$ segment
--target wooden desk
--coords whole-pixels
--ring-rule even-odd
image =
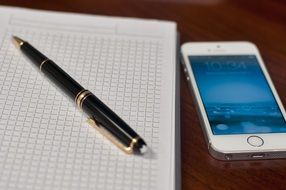
[[[286,2],[282,0],[239,0],[235,1],[219,0],[140,0],[105,0],[44,0],[40,1],[34,0],[0,0],[0,4],[52,10],[77,12],[94,14],[162,19],[173,20],[178,23],[178,28],[181,34],[181,43],[188,41],[207,41],[246,40],[251,41],[257,44],[268,67],[269,71],[281,97],[282,101],[285,105],[286,99]],[[183,73],[181,71],[181,108],[182,146],[182,189],[243,189],[271,189],[273,190],[286,189],[286,160],[258,161],[247,161],[225,162],[215,160],[209,155],[204,141],[197,114]]]

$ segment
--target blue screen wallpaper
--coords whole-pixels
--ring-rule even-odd
[[[270,133],[277,133],[286,132],[286,125],[285,121],[268,84],[258,63],[255,55],[230,55],[226,56],[189,56],[189,58],[204,106],[214,135],[239,134]]]

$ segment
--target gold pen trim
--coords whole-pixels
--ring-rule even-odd
[[[120,149],[126,153],[129,154],[133,154],[134,150],[134,145],[139,141],[137,140],[141,137],[132,138],[130,145],[127,147],[124,145],[108,131],[103,127],[101,127],[95,119],[91,118],[90,117],[87,121],[90,125],[97,129],[100,133],[108,139],[115,145]]]
[[[42,61],[39,67],[40,71],[42,71],[42,67],[46,62],[50,60],[51,59],[44,59],[46,60]]]
[[[82,106],[84,101],[88,96],[92,95],[90,92],[87,94],[81,99],[80,103],[80,107],[82,110]]]
[[[74,101],[75,101],[76,105],[77,104],[77,100],[79,95],[83,92],[87,90],[85,89],[82,90],[78,93],[77,94]]]
[[[93,94],[89,91],[87,90],[83,90],[79,92],[76,97],[75,100],[76,103],[79,108],[82,109],[82,105],[84,101],[88,96],[92,95]]]

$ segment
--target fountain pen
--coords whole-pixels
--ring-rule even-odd
[[[106,105],[98,98],[92,93],[89,90],[85,89],[62,69],[55,63],[40,52],[27,42],[13,35],[12,40],[17,48],[21,50],[22,53],[30,59],[32,63],[36,65],[39,69],[42,72],[58,87],[64,91],[70,98],[74,99],[76,105],[86,113],[88,117],[88,123],[97,129],[106,137],[111,141],[118,147],[125,152],[129,154],[144,154],[147,150],[147,146],[143,139],[124,121]]]

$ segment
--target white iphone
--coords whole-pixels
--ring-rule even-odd
[[[257,48],[255,45],[249,42],[204,42],[200,43],[189,43],[183,44],[181,48],[182,58],[182,62],[187,79],[196,101],[203,129],[208,146],[210,154],[214,157],[220,160],[272,159],[275,158],[286,158],[286,132],[285,111],[272,82]]]

